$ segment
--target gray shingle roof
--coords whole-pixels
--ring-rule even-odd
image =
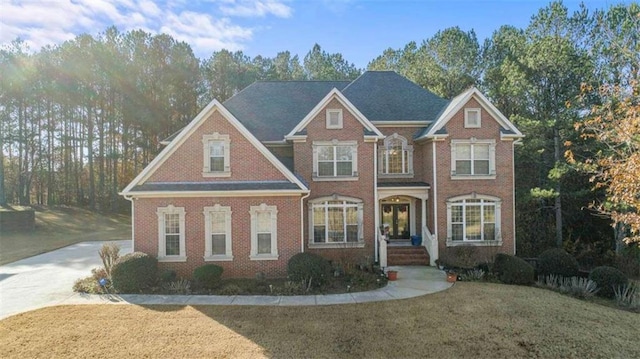
[[[414,83],[393,71],[367,71],[342,90],[343,94],[354,104],[356,108],[371,121],[435,121],[442,110],[449,102]]]
[[[242,181],[236,182],[216,181],[214,182],[178,182],[174,183],[162,182],[151,182],[136,186],[132,188],[131,192],[170,192],[193,191],[229,191],[252,190],[301,190],[295,183],[284,181]]]
[[[382,188],[391,187],[430,187],[429,183],[423,182],[378,182],[378,187],[384,187]]]

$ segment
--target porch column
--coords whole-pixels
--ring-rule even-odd
[[[421,206],[422,204],[421,213],[421,224],[424,228],[425,227],[427,223],[426,220],[426,198],[421,198]],[[422,233],[422,227],[420,230],[420,233]]]

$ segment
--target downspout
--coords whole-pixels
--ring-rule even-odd
[[[522,145],[521,139],[519,139],[512,142],[512,185],[513,183],[512,192],[512,214],[513,236],[513,244],[514,246],[513,251],[513,255],[516,255],[516,221],[515,217],[516,209],[516,199],[515,190],[516,186],[515,181],[515,145]]]
[[[124,198],[129,201],[131,202],[131,251],[134,252],[135,250],[135,238],[134,240],[135,234],[135,213],[134,198],[130,196],[125,195]]]
[[[374,226],[375,224],[374,233],[374,258],[378,259],[379,264],[380,263],[379,254],[379,245],[378,241],[379,229],[379,207],[378,198],[377,177],[378,167],[377,161],[378,155],[377,144],[377,140],[374,144],[373,166],[374,170],[374,184],[373,182],[374,190]]]
[[[433,179],[433,205],[434,225],[434,229],[433,236],[436,244],[435,249],[437,260],[439,257],[439,253],[438,234],[438,214],[437,210],[438,202],[437,176],[436,157],[436,144],[435,140],[432,140],[432,157]]]
[[[310,196],[311,192],[309,191],[307,194],[301,197],[300,213],[301,217],[300,216],[301,222],[301,253],[305,252],[304,251],[304,208],[303,201]]]

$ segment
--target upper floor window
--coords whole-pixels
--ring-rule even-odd
[[[161,261],[186,261],[185,230],[185,211],[183,207],[176,207],[169,205],[170,206],[157,208],[158,226],[158,237],[159,241],[158,252],[158,259]]]
[[[465,108],[464,113],[464,124],[465,128],[480,128],[481,126],[481,109],[479,108]]]
[[[330,109],[326,110],[326,128],[329,129],[342,129],[343,127],[343,118],[342,109]]]
[[[447,240],[448,244],[453,245],[469,242],[473,242],[500,241],[500,223],[501,201],[497,198],[485,196],[473,196],[458,197],[447,201],[448,235]]]
[[[277,231],[277,215],[278,211],[276,206],[269,206],[264,203],[259,206],[250,206],[251,224],[251,253],[250,258],[254,260],[278,260]]]
[[[481,178],[494,177],[496,173],[495,170],[495,140],[477,140],[473,138],[470,140],[452,140],[451,147],[452,152],[451,157],[452,158],[451,173],[452,177],[457,177],[461,178],[468,177]]]
[[[354,141],[345,142],[334,141],[330,142],[314,142],[313,147],[313,176],[315,180],[344,178],[345,179],[355,179],[357,176],[357,143]]]
[[[362,231],[363,215],[363,204],[361,200],[349,198],[343,198],[337,196],[330,198],[317,199],[309,202],[309,209],[310,213],[309,218],[311,245],[316,244],[360,243],[363,239]]]
[[[409,145],[407,139],[395,133],[384,140],[383,147],[379,149],[378,171],[380,174],[397,175],[408,175],[413,174],[413,146]]]
[[[231,207],[217,205],[210,207],[204,207],[205,225],[205,260],[210,261],[228,261],[233,259],[232,253],[231,228]]]
[[[203,166],[203,177],[228,177],[231,175],[230,168],[230,139],[229,135],[224,135],[217,133],[210,135],[204,135],[202,140],[203,146],[203,157],[204,161]]]

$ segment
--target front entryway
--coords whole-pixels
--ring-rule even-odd
[[[389,225],[389,239],[409,239],[411,234],[410,231],[410,203],[382,203],[381,218],[382,227]]]

